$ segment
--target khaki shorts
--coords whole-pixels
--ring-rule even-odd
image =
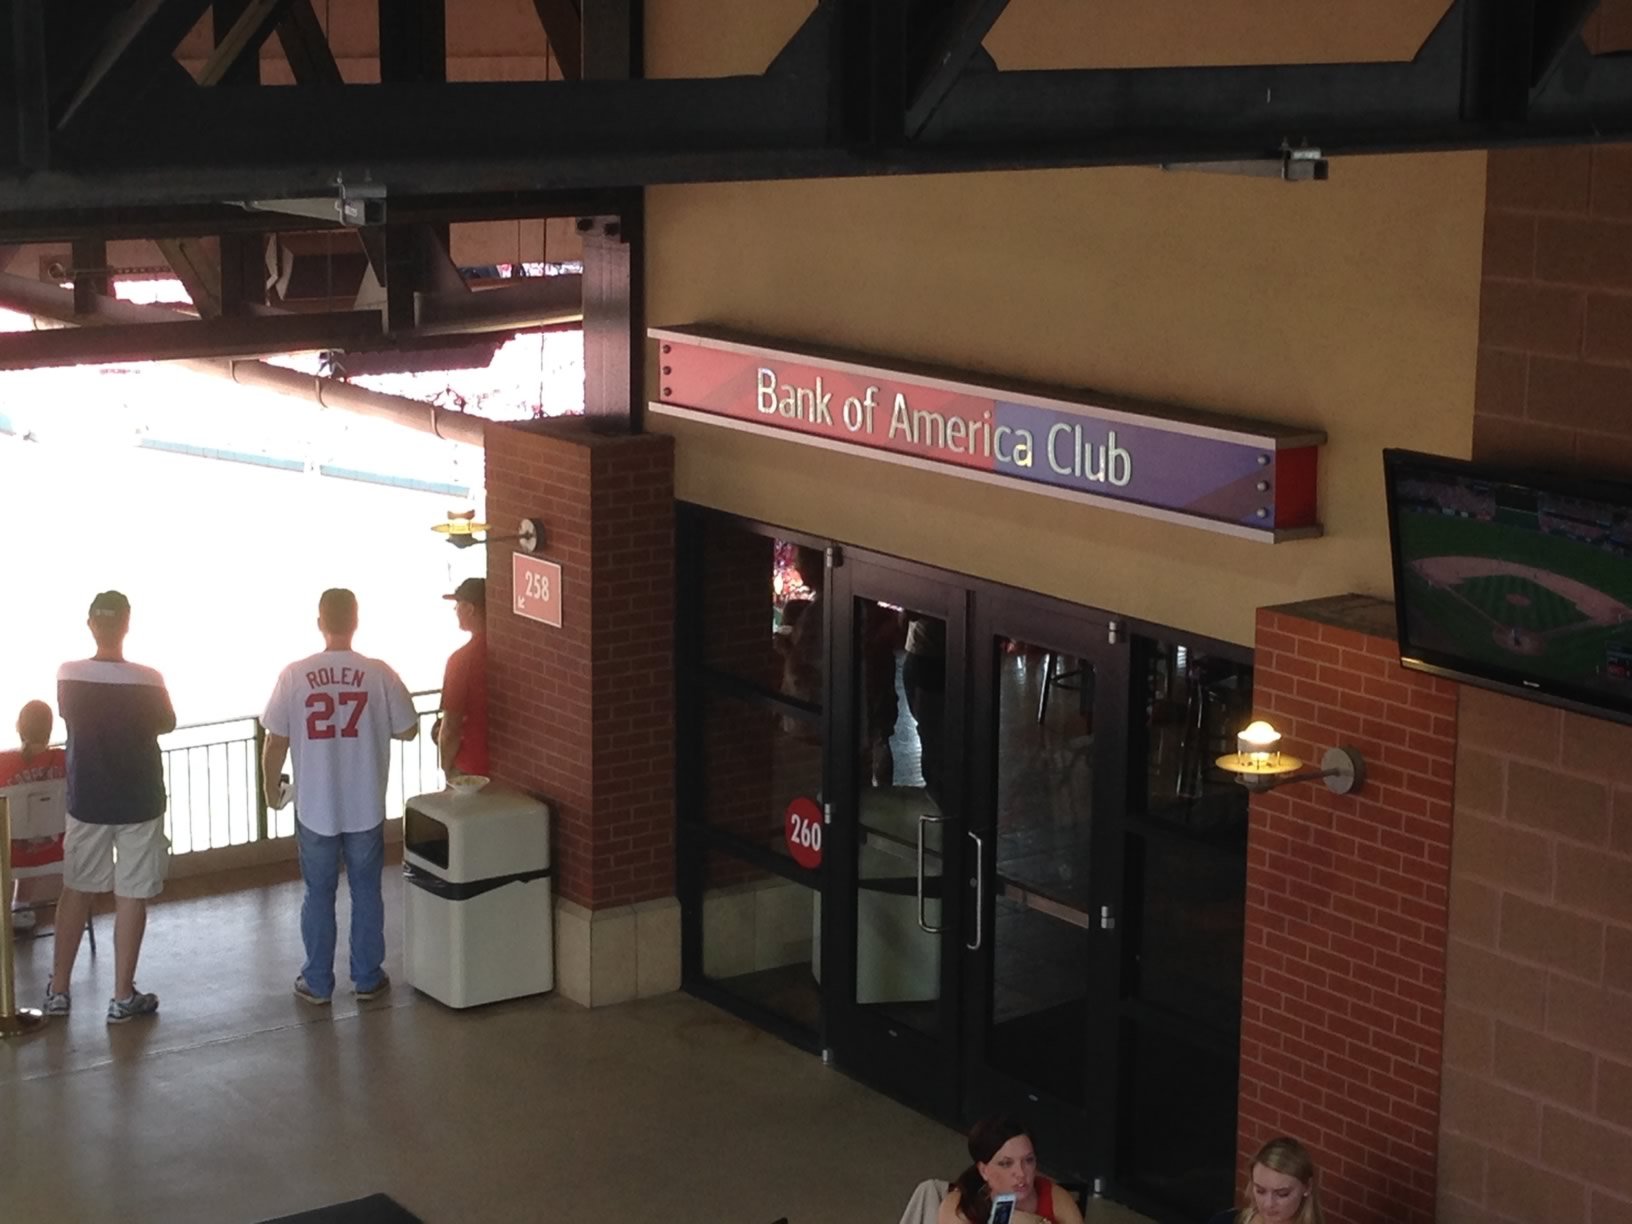
[[[138,823],[113,825],[82,822],[69,815],[66,819],[64,886],[86,893],[114,892],[117,896],[143,900],[156,896],[162,891],[168,868],[169,843],[163,832],[163,819],[154,819]]]

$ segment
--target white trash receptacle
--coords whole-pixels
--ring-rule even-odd
[[[404,973],[409,984],[453,1008],[462,1008],[553,990],[553,919],[548,807],[524,793],[496,782],[479,791],[463,794],[448,790],[416,796],[406,801],[404,817]]]

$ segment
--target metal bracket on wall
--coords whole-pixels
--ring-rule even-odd
[[[334,181],[335,197],[322,196],[243,200],[236,202],[246,210],[280,213],[333,222],[341,226],[355,227],[384,225],[386,221],[386,189],[383,184],[369,183],[348,186],[339,175]]]
[[[1161,163],[1163,171],[1183,171],[1278,179],[1289,182],[1327,181],[1329,174],[1329,163],[1318,148],[1283,148],[1279,160],[1263,159],[1177,163]]]

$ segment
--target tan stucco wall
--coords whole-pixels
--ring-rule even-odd
[[[648,319],[657,325],[707,321],[778,337],[1154,399],[1325,429],[1331,437],[1321,461],[1323,539],[1270,546],[797,446],[653,417],[651,427],[676,433],[680,498],[1231,640],[1250,642],[1254,607],[1343,591],[1390,592],[1379,449],[1393,444],[1464,455],[1470,446],[1484,190],[1483,154],[1338,160],[1328,183],[1312,184],[1136,169],[656,188],[649,192]],[[653,74],[677,72],[689,46],[709,71],[749,70],[753,56],[772,52],[806,6],[768,2],[736,26],[728,61],[692,6],[658,0],[647,6]]]

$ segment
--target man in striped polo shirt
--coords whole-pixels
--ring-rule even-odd
[[[158,736],[174,729],[177,719],[160,673],[124,659],[123,646],[130,622],[130,604],[122,592],[105,590],[91,601],[88,623],[98,649],[92,658],[63,664],[58,673],[58,705],[67,727],[68,812],[64,842],[64,888],[58,904],[53,971],[42,1010],[48,1015],[67,1015],[73,967],[95,893],[115,893],[115,986],[106,1017],[110,1025],[157,1012],[158,996],[136,990],[135,975],[146,924],[148,899],[161,893],[169,862],[162,818],[166,804]]]

